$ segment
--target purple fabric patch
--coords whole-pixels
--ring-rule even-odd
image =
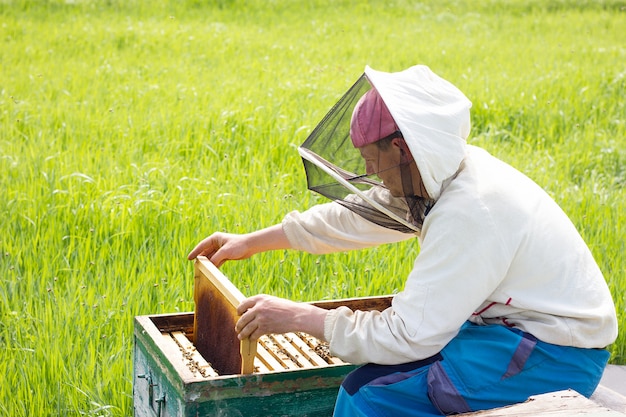
[[[470,407],[454,385],[443,367],[441,362],[436,362],[430,367],[427,380],[428,384],[428,396],[435,407],[444,414],[449,414],[464,413],[472,411]]]
[[[526,362],[530,356],[535,347],[537,343],[537,339],[530,334],[524,333],[523,337],[520,342],[516,350],[513,355],[506,372],[501,379],[503,380],[507,378],[511,377],[519,373],[524,367]]]

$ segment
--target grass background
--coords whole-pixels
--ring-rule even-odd
[[[626,165],[624,92],[626,87],[625,1],[577,0],[445,1],[319,1],[81,0],[53,1],[0,0],[0,365],[0,416],[56,415],[132,416],[132,322],[135,315],[192,311],[192,266],[184,257],[199,240],[214,231],[246,232],[278,222],[288,210],[303,209],[324,200],[308,192],[296,148],[368,64],[378,70],[397,71],[421,62],[454,83],[473,101],[473,132],[470,142],[484,147],[532,177],[560,203],[590,244],[614,296],[622,329],[626,320],[624,242]],[[303,300],[371,295],[399,291],[418,249],[415,242],[363,251],[318,257],[292,252],[267,253],[243,262],[227,263],[222,269],[246,295],[262,292]],[[612,347],[612,363],[626,363],[626,339],[622,334]]]

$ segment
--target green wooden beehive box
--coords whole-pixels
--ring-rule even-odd
[[[344,378],[356,366],[329,355],[325,344],[307,334],[297,333],[264,336],[257,342],[252,373],[245,374],[231,365],[233,358],[240,358],[240,345],[224,328],[213,334],[197,322],[197,316],[207,317],[220,309],[219,302],[211,298],[199,299],[197,293],[198,283],[210,276],[231,285],[227,279],[206,259],[200,257],[195,266],[196,292],[196,312],[137,316],[134,325],[134,360],[133,383],[134,411],[136,417],[211,416],[331,416],[339,386]],[[383,309],[390,305],[391,297],[369,297],[313,303],[324,308],[334,308],[341,305],[360,310]],[[225,323],[225,329],[235,329],[230,323]],[[222,315],[216,314],[218,320],[223,321]]]

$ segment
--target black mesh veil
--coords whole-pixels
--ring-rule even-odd
[[[420,233],[423,218],[431,207],[430,201],[414,197],[394,197],[376,175],[367,175],[365,162],[358,149],[354,147],[350,138],[350,124],[354,108],[359,100],[371,87],[364,73],[357,81],[333,107],[298,149],[303,161],[307,179],[308,188],[335,201],[370,221],[381,226],[406,233]]]

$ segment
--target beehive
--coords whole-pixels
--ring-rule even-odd
[[[206,258],[198,258],[195,268],[196,288],[194,292],[196,311],[191,313],[139,316],[135,318],[135,333],[133,389],[135,416],[302,416],[331,416],[339,385],[343,379],[355,366],[330,355],[326,344],[307,334],[297,333],[263,336],[256,344],[239,346],[239,341],[233,337],[235,315],[225,310],[242,296],[222,274]],[[382,310],[390,305],[391,297],[368,297],[312,303],[326,309],[344,305],[356,310]],[[216,282],[232,299],[225,303],[214,290],[199,295],[198,285],[204,285],[206,280]],[[244,365],[240,355],[241,350],[245,352],[254,351],[250,365]],[[204,324],[198,322],[198,316],[208,319]]]

